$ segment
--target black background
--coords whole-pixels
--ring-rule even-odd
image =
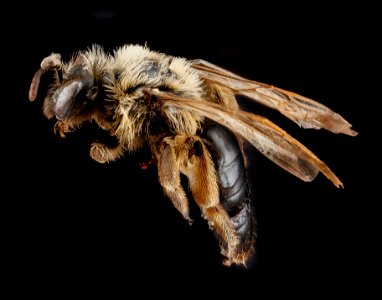
[[[62,291],[62,286],[80,286],[89,281],[104,283],[108,281],[122,287],[131,280],[152,283],[160,279],[168,282],[161,289],[170,289],[173,276],[186,279],[183,284],[185,290],[198,290],[201,286],[238,294],[248,290],[255,294],[260,292],[311,295],[317,294],[367,292],[373,283],[366,270],[367,266],[373,268],[375,262],[371,259],[377,235],[371,235],[376,226],[374,205],[379,196],[370,194],[380,177],[371,174],[371,170],[379,171],[378,150],[369,143],[376,138],[371,131],[378,122],[371,117],[374,103],[380,99],[367,95],[375,77],[365,69],[378,62],[371,59],[376,50],[370,43],[373,39],[369,35],[372,24],[367,12],[354,7],[335,9],[329,6],[278,6],[271,4],[251,7],[238,4],[213,10],[202,7],[176,7],[168,5],[132,4],[110,7],[93,5],[85,9],[62,3],[56,7],[34,8],[23,17],[15,10],[10,12],[12,22],[3,26],[9,39],[4,59],[9,71],[6,84],[4,139],[6,178],[3,198],[5,219],[6,245],[9,250],[10,278],[40,284],[31,284],[31,289],[38,291],[46,284]],[[115,163],[101,165],[91,160],[88,154],[91,137],[77,133],[63,140],[53,133],[53,123],[43,118],[41,110],[43,95],[39,94],[36,103],[28,102],[29,84],[42,59],[52,52],[60,52],[66,60],[75,50],[84,49],[94,43],[102,44],[107,51],[124,44],[146,43],[153,50],[191,59],[202,58],[246,77],[296,92],[325,104],[346,118],[360,134],[356,137],[333,134],[325,131],[303,130],[278,113],[240,99],[246,109],[268,117],[299,140],[325,161],[344,183],[345,189],[337,189],[321,174],[311,183],[305,183],[279,168],[254,150],[250,149],[251,164],[250,175],[254,186],[258,233],[256,262],[248,269],[222,267],[218,246],[197,208],[193,207],[194,226],[189,226],[164,195],[158,182],[155,167],[143,172],[138,165],[142,155],[134,153]],[[207,282],[217,278],[221,281],[217,286]],[[360,16],[366,17],[366,21],[359,21]]]

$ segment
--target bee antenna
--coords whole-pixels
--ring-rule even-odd
[[[33,76],[29,91],[29,99],[30,101],[34,101],[36,99],[39,86],[41,77],[45,72],[50,70],[52,69],[56,69],[60,68],[61,64],[61,55],[57,53],[52,53],[51,55],[43,59],[41,63],[40,67]]]

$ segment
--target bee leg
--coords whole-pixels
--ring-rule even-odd
[[[184,142],[180,141],[177,146],[180,154],[180,159],[182,160],[181,171],[187,176],[190,189],[195,200],[202,212],[203,217],[207,220],[210,227],[218,234],[221,245],[222,254],[228,258],[223,263],[230,266],[232,258],[235,256],[237,246],[239,241],[232,222],[224,208],[220,204],[218,181],[213,161],[208,150],[201,139],[196,137],[188,137]],[[182,140],[179,136],[178,140]]]
[[[163,188],[165,193],[169,198],[172,202],[175,207],[190,224],[192,223],[192,219],[189,216],[189,206],[186,194],[181,184],[179,164],[174,150],[173,143],[170,138],[169,140],[167,137],[166,141],[163,141],[158,154],[158,175],[159,181]]]
[[[125,151],[124,147],[120,144],[118,142],[118,145],[114,147],[111,147],[101,143],[95,142],[91,144],[90,153],[91,158],[96,161],[100,163],[104,163],[108,162],[113,161],[123,156],[124,151]]]

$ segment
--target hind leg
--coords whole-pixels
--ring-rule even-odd
[[[221,205],[220,202],[218,181],[214,164],[212,160],[209,152],[201,139],[196,136],[191,137],[183,136],[175,136],[175,148],[180,161],[180,170],[188,177],[189,186],[195,201],[200,208],[203,216],[208,222],[209,226],[218,234],[221,244],[221,250],[223,255],[227,257],[223,264],[230,265],[235,259],[237,246],[239,241],[232,222],[227,213]]]

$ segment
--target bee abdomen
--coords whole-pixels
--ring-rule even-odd
[[[240,149],[240,146],[234,134],[224,127],[215,123],[207,124],[206,137],[211,144],[211,152],[216,165],[216,171],[221,191],[220,202],[232,221],[236,233],[239,239],[238,254],[242,259],[246,261],[252,256],[253,252],[256,234],[256,223],[252,198],[252,193],[247,178],[243,155]]]

